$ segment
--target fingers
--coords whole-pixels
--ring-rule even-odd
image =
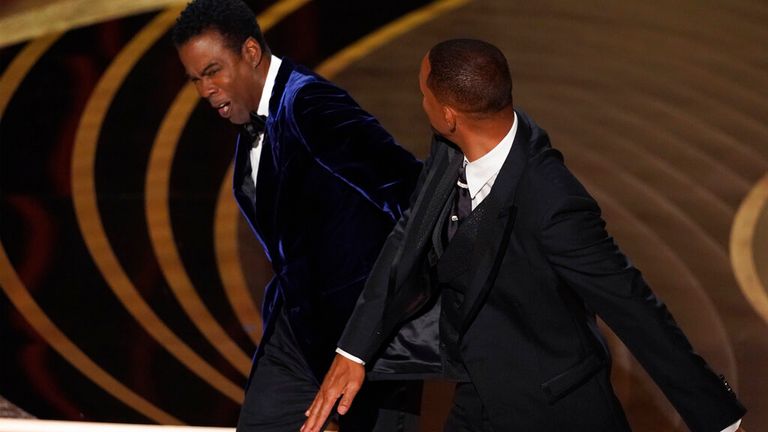
[[[364,367],[360,364],[356,363],[341,356],[337,355],[309,409],[305,413],[307,419],[300,432],[318,432],[330,414],[336,402],[341,398],[337,412],[342,415],[347,413],[363,382],[365,373]]]
[[[304,431],[304,427],[307,427],[309,423],[309,419],[312,417],[312,413],[317,410],[320,405],[322,404],[321,397],[321,393],[318,392],[309,408],[306,410],[304,414],[308,419],[305,423],[301,430],[302,431]]]
[[[353,383],[348,385],[340,392],[332,388],[322,388],[305,414],[308,418],[300,432],[318,432],[329,416],[337,400],[341,397],[337,411],[341,415],[345,415],[350,408],[360,388],[360,385]]]
[[[354,384],[350,383],[345,390],[341,399],[338,406],[337,411],[341,416],[347,413],[360,387]]]
[[[330,414],[334,404],[338,398],[338,396],[330,396],[321,391],[316,397],[312,404],[305,414],[309,417],[301,429],[301,432],[319,432]]]

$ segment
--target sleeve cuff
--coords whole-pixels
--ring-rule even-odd
[[[336,353],[356,363],[363,365],[365,365],[365,362],[359,358],[355,356],[348,353],[340,348],[336,348]],[[730,430],[726,430],[728,431],[723,431],[726,432],[730,432]]]

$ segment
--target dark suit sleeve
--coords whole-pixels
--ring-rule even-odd
[[[369,363],[374,354],[378,351],[393,329],[383,327],[383,323],[390,320],[385,320],[384,316],[393,262],[401,251],[401,247],[406,231],[409,227],[408,223],[413,205],[420,195],[426,178],[429,174],[434,156],[439,146],[444,145],[433,140],[430,155],[426,160],[410,200],[410,205],[389,235],[375,263],[355,308],[347,324],[338,344],[339,348]]]
[[[394,222],[401,217],[421,167],[421,163],[399,145],[374,117],[361,108],[345,91],[325,81],[318,81],[303,86],[298,92],[293,105],[295,123],[304,146],[319,164],[359,192],[375,205],[390,215]]]
[[[745,411],[732,393],[694,350],[666,307],[652,292],[638,271],[621,252],[607,232],[597,204],[557,158],[546,158],[531,174],[531,188],[539,199],[539,240],[546,258],[561,280],[578,294],[589,308],[597,313],[614,331],[648,372],[679,412],[692,431],[720,431],[742,417]]]

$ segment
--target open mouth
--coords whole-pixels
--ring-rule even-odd
[[[228,118],[230,114],[231,108],[231,103],[229,102],[225,102],[215,107],[218,111],[218,112],[221,117]]]

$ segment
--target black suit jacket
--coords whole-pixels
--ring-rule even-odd
[[[417,186],[412,206],[389,236],[338,346],[370,363],[372,377],[430,376],[442,373],[438,329],[440,284],[458,285],[465,294],[459,305],[460,354],[496,430],[591,431],[628,431],[627,423],[609,382],[610,356],[596,325],[595,312],[614,330],[664,392],[692,430],[718,432],[740,418],[746,412],[730,390],[693,349],[661,301],[651,291],[605,230],[599,207],[575,177],[565,167],[561,153],[551,148],[547,134],[522,112],[517,111],[518,128],[514,143],[488,197],[473,212],[472,223],[464,222],[443,255],[436,261],[431,243],[438,216],[454,184],[463,155],[452,145],[436,139]],[[435,268],[437,281],[430,277],[430,268]]]
[[[296,338],[318,380],[324,375],[333,357],[336,344],[372,266],[388,234],[404,211],[422,165],[398,144],[375,118],[361,108],[346,92],[311,72],[284,59],[278,72],[271,97],[256,185],[253,180],[249,153],[253,145],[247,133],[239,136],[233,176],[235,198],[244,216],[261,242],[276,274],[266,288],[262,307],[265,329],[261,344],[268,343],[278,311],[284,309]]]

